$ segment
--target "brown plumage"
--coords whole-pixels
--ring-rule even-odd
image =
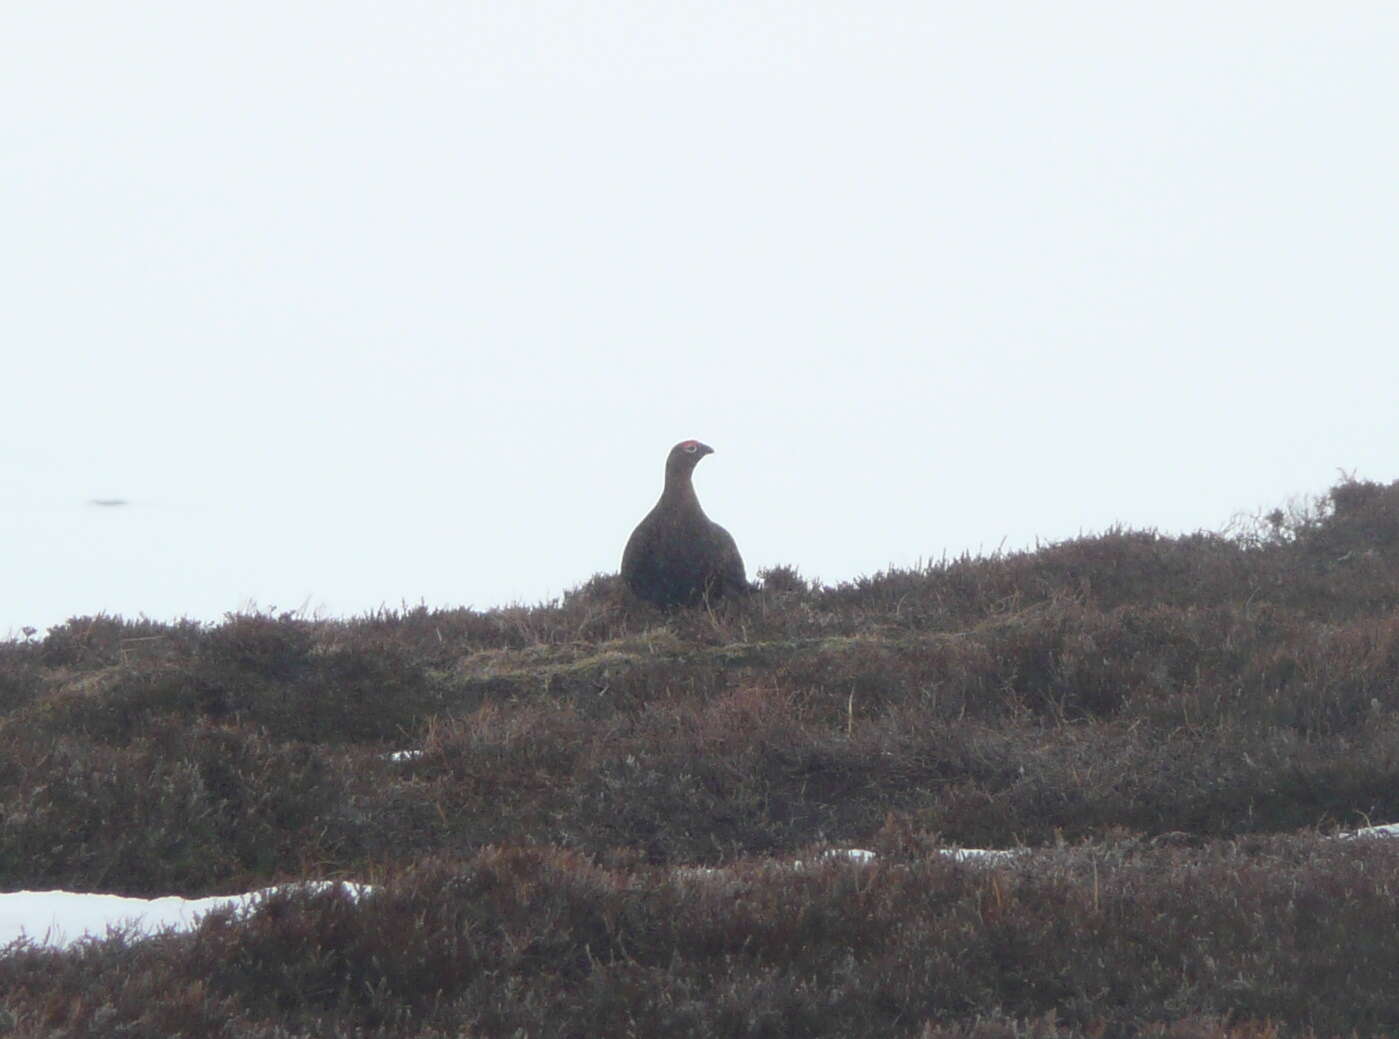
[[[692,473],[697,463],[714,449],[693,439],[676,444],[667,455],[664,488],[659,501],[635,529],[625,547],[620,571],[627,585],[637,596],[662,607],[691,605],[749,591],[741,555],[731,534],[705,516],[693,488]]]

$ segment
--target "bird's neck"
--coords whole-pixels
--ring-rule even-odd
[[[668,472],[666,478],[661,501],[669,505],[676,506],[691,506],[698,508],[698,499],[692,483],[691,474],[687,472]]]

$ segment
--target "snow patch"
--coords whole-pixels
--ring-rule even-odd
[[[285,891],[305,891],[316,893],[337,885],[356,899],[372,890],[369,886],[350,882],[314,881],[266,888],[239,895],[187,899],[175,896],[146,899],[105,894],[95,894],[55,891],[0,893],[0,950],[22,938],[40,946],[64,949],[86,938],[103,938],[112,930],[121,930],[134,937],[149,937],[167,930],[182,931],[193,930],[203,916],[212,911],[227,908],[246,910],[272,894]]]

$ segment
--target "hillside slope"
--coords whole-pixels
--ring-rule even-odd
[[[1367,941],[1378,971],[1396,939],[1359,933],[1372,918],[1391,918],[1397,855],[1381,848],[1339,851],[1316,831],[1399,819],[1399,486],[1348,481],[1291,516],[1276,512],[1234,536],[1118,530],[1008,555],[888,571],[835,588],[778,567],[751,600],[666,615],[627,598],[613,577],[597,577],[556,604],[489,611],[400,611],[340,622],[257,614],[211,626],[77,617],[41,639],[0,645],[0,890],[45,886],[126,894],[210,894],[300,877],[375,879],[389,891],[379,906],[290,900],[336,968],[313,968],[273,919],[206,926],[168,959],[160,952],[92,952],[92,967],[129,979],[133,962],[163,986],[222,980],[168,1012],[241,1022],[236,1034],[329,1034],[307,1024],[418,1034],[1014,1034],[1025,1019],[1064,1033],[1185,1017],[1221,1035],[1233,1018],[1293,1021],[1299,1029],[1399,1028],[1399,1010],[1363,1000]],[[74,957],[31,950],[0,959],[0,987],[26,1034],[86,1034],[98,1005],[53,998],[55,977],[93,982]],[[1052,848],[1039,865],[975,872],[930,854],[945,845]],[[880,864],[774,876],[760,863],[857,844],[877,851]],[[1346,1000],[1288,982],[1333,943],[1355,964]],[[483,943],[474,960],[461,947],[461,918],[427,919],[468,890]],[[737,885],[675,887],[678,867],[724,866]],[[1049,950],[1093,934],[1101,962],[1059,961]],[[1204,950],[1183,920],[1232,921],[1218,946]],[[1306,943],[1299,940],[1297,891],[1320,885]],[[232,973],[213,966],[214,949],[264,965]],[[483,981],[483,970],[534,992],[533,1005]],[[559,1002],[565,982],[593,985],[575,1013]],[[433,958],[449,947],[476,965],[460,976]],[[964,1032],[959,1024],[1005,1016],[1004,1032]],[[510,953],[512,926],[534,936],[524,961]],[[1259,941],[1274,941],[1276,960],[1246,958]],[[360,983],[389,986],[379,1000],[350,993]],[[1344,921],[1318,907],[1343,895]],[[1279,913],[1295,928],[1269,940]]]

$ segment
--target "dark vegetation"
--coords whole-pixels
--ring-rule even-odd
[[[1399,819],[1399,486],[1346,480],[1311,508],[1267,516],[1237,532],[1176,537],[1122,529],[1015,554],[946,561],[824,588],[786,567],[765,572],[760,594],[715,608],[660,614],[600,576],[554,604],[480,612],[404,610],[344,622],[243,614],[214,627],[79,617],[35,640],[0,643],[0,890],[63,888],[143,895],[231,893],[293,879],[345,877],[378,885],[358,904],[337,893],[276,895],[249,916],[213,915],[195,933],[129,942],[118,936],[62,953],[21,945],[0,956],[0,1031],[17,1036],[997,1036],[1398,1034],[1399,841],[1332,839],[1338,829]],[[999,866],[956,862],[937,850],[950,845],[1037,849]],[[875,849],[872,865],[819,857],[831,846]]]

